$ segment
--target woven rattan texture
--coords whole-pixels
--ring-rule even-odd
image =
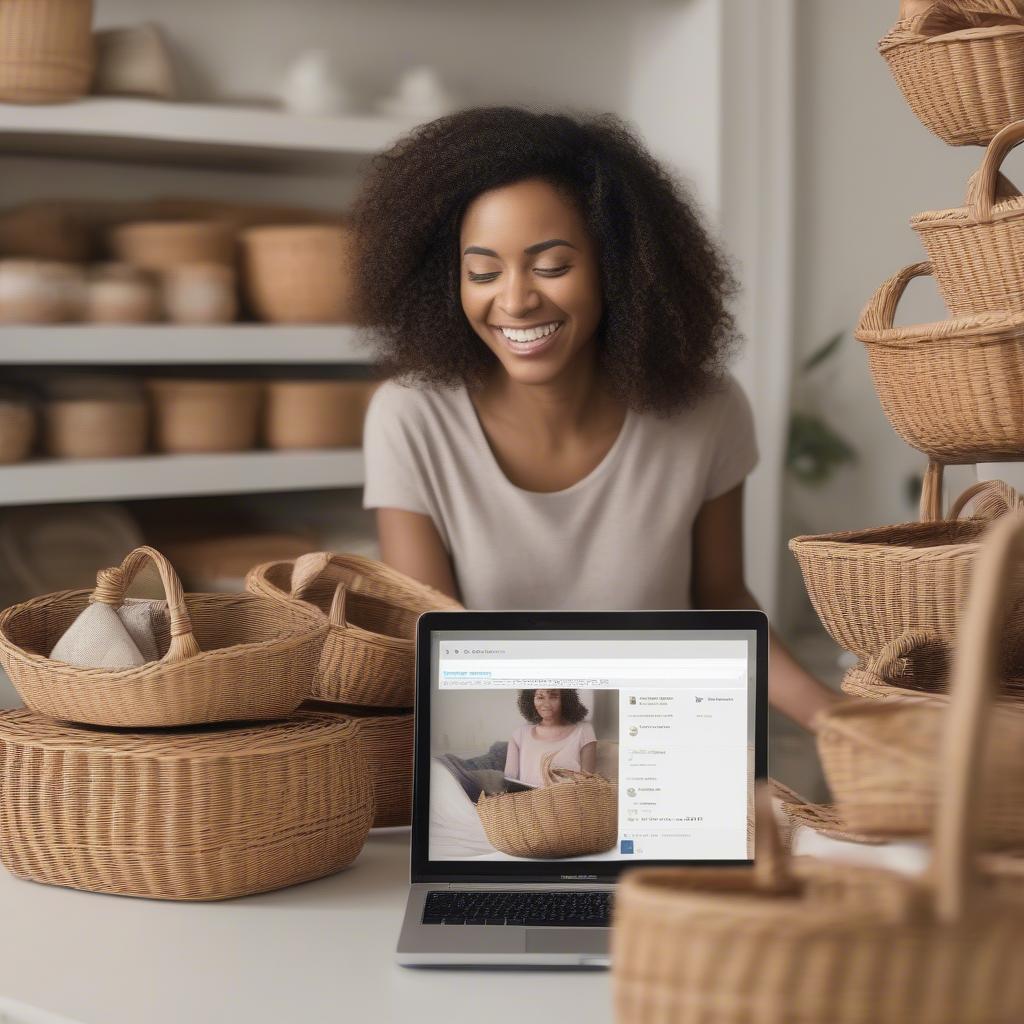
[[[614,847],[617,839],[617,787],[600,776],[560,769],[550,769],[551,783],[530,791],[478,797],[477,811],[488,840],[495,849],[513,856],[532,858],[551,858],[580,856],[602,852]]]
[[[386,710],[329,704],[325,702],[309,702],[305,707],[323,714],[333,715],[343,720],[355,722],[359,728],[362,749],[374,787],[376,809],[372,827],[404,826],[411,824],[412,798],[414,716],[411,710],[398,713],[390,713]]]
[[[214,900],[274,889],[328,874],[350,865],[362,847],[374,814],[373,794],[355,725],[313,713],[299,713],[289,720],[258,726],[242,725],[145,732],[121,732],[62,724],[27,711],[0,712],[0,859],[13,874],[34,881],[106,893],[175,900]]]

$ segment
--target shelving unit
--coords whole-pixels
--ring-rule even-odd
[[[362,486],[363,478],[363,456],[359,448],[309,451],[264,451],[187,455],[151,455],[126,459],[72,460],[39,460],[0,467],[0,506],[103,500],[123,500],[183,496],[220,495]]]
[[[62,324],[50,326],[0,326],[0,365],[68,365],[273,364],[362,364],[368,362],[369,352],[359,341],[359,329],[348,325],[315,325],[303,326],[255,324],[236,324],[211,326]]]

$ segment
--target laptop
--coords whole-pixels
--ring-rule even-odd
[[[753,862],[753,792],[755,780],[767,776],[767,618],[761,611],[699,611],[603,612],[428,612],[417,625],[414,799],[411,841],[411,887],[396,956],[402,965],[607,966],[615,884],[621,873],[637,866],[745,866]],[[530,809],[508,801],[544,800],[544,785],[573,785],[584,768],[606,780],[586,828],[578,817],[568,813],[551,832],[506,827],[524,820]],[[488,806],[489,833],[479,808]]]

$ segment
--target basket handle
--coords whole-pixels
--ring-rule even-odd
[[[891,680],[896,673],[898,662],[907,658],[917,652],[937,643],[939,638],[931,631],[924,629],[907,630],[881,647],[877,654],[867,659],[865,666],[867,671],[886,680]]]
[[[756,782],[754,797],[755,823],[755,853],[753,873],[754,885],[761,891],[779,893],[789,891],[797,887],[790,870],[790,857],[783,842],[776,822],[772,805],[772,784],[770,780],[762,779]]]
[[[328,617],[331,626],[343,629],[347,628],[346,608],[347,590],[345,583],[340,583],[336,588],[333,595]]]
[[[298,599],[303,599],[315,583],[332,564],[336,564],[337,560],[332,552],[313,552],[301,556],[294,561],[291,580],[291,596]],[[351,590],[359,590],[363,578],[357,573],[349,572],[349,579],[347,585]]]
[[[987,223],[992,222],[996,196],[998,177],[1001,166],[1009,152],[1024,139],[1024,121],[1016,121],[1008,125],[998,132],[989,144],[978,172],[969,186],[966,204],[970,209],[976,222]]]
[[[1024,565],[1024,515],[1010,514],[991,527],[975,561],[971,587],[960,624],[951,675],[950,704],[945,718],[932,868],[936,888],[935,907],[939,919],[951,923],[961,919],[970,906],[977,880],[974,861],[977,844],[981,759],[998,685],[1001,640],[1008,616],[1023,588],[1014,570]]]
[[[200,653],[200,648],[195,638],[191,621],[186,605],[181,582],[167,558],[151,546],[142,546],[130,551],[120,565],[98,571],[96,586],[91,596],[91,601],[103,603],[118,609],[124,602],[127,590],[147,561],[154,564],[159,574],[167,600],[170,622],[170,642],[168,650],[161,661],[167,663],[182,661]]]
[[[1010,513],[1024,511],[1024,499],[1011,487],[1002,480],[990,480],[976,482],[964,490],[956,500],[950,510],[948,518],[952,520],[959,518],[967,504],[975,498],[980,498],[975,509],[974,518],[992,521]]]
[[[917,277],[930,276],[932,272],[931,262],[924,261],[906,266],[880,285],[866,305],[859,319],[856,332],[877,331],[884,331],[893,329],[897,307],[909,283]]]

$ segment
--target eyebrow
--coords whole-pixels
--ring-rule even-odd
[[[555,238],[536,243],[524,249],[524,254],[533,255],[558,246],[566,246],[575,250],[577,247],[567,240]],[[464,251],[463,255],[475,254],[489,257],[498,258],[498,254],[493,250],[478,246],[468,246]]]

